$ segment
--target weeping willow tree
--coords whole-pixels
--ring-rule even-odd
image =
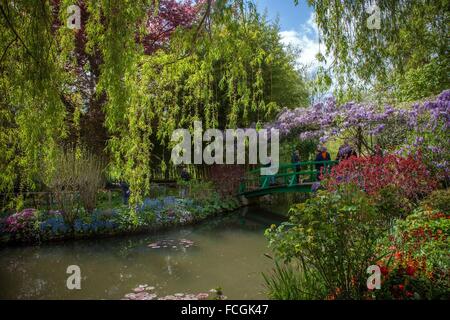
[[[193,130],[193,121],[201,120],[204,127],[221,129],[228,128],[245,127],[269,120],[274,117],[281,107],[291,107],[307,104],[308,96],[305,84],[299,72],[295,70],[295,56],[281,45],[277,25],[269,24],[252,3],[241,1],[216,1],[213,6],[205,8],[208,12],[200,28],[180,29],[171,38],[169,48],[158,51],[151,55],[139,55],[135,75],[133,93],[137,103],[143,107],[134,110],[128,109],[126,114],[131,115],[126,127],[118,130],[126,130],[126,135],[114,135],[108,143],[114,157],[111,167],[111,171],[124,176],[131,186],[135,184],[134,194],[144,194],[148,189],[150,166],[155,163],[150,160],[150,149],[159,155],[170,152],[170,138],[173,131],[179,128],[187,128]],[[166,157],[162,156],[160,165],[164,172],[169,164]]]
[[[65,27],[74,1],[1,1],[1,3],[1,36],[0,87],[1,93],[0,190],[12,190],[20,181],[20,187],[28,189],[38,188],[39,177],[52,176],[57,152],[65,143],[80,144],[90,140],[88,135],[100,136],[97,130],[102,131],[100,149],[109,159],[109,171],[117,179],[127,181],[131,191],[130,204],[138,204],[149,190],[154,154],[167,152],[169,139],[175,128],[191,128],[193,120],[202,120],[205,127],[219,128],[245,126],[270,119],[282,107],[292,107],[307,103],[308,94],[300,73],[295,70],[293,54],[284,50],[280,42],[277,25],[270,24],[256,10],[254,4],[244,1],[205,0],[196,2],[194,7],[185,6],[185,15],[178,8],[172,12],[180,14],[179,25],[175,23],[164,43],[149,35],[149,30],[161,24],[157,17],[173,17],[168,7],[181,4],[171,1],[130,1],[120,0],[78,1],[81,11],[81,31]],[[101,116],[91,118],[91,126],[83,129],[83,119],[93,113]],[[164,168],[167,164],[163,161],[160,165]]]
[[[307,0],[308,4],[314,9],[316,19],[320,32],[320,37],[330,58],[329,67],[321,67],[320,73],[322,81],[330,85],[333,77],[338,97],[342,100],[361,99],[361,94],[370,91],[379,100],[411,101],[439,93],[449,87],[449,49],[448,42],[450,15],[450,0],[438,0],[432,1],[420,0]],[[293,1],[298,5],[298,0]]]
[[[38,173],[42,170],[42,163],[50,164],[59,140],[64,138],[66,134],[64,122],[66,113],[64,105],[61,99],[61,94],[68,89],[64,87],[65,75],[63,71],[63,57],[58,54],[58,43],[55,39],[52,27],[53,21],[51,9],[48,4],[38,1],[2,1],[0,6],[1,22],[1,30],[0,35],[2,47],[0,62],[0,103],[1,107],[0,114],[0,155],[1,159],[0,166],[0,186],[2,190],[11,190],[18,180],[22,186],[34,187]]]
[[[204,127],[221,129],[228,128],[245,127],[269,120],[279,111],[280,107],[291,107],[308,104],[308,95],[305,84],[299,72],[295,70],[295,56],[290,52],[285,51],[280,42],[278,26],[269,23],[257,12],[253,3],[217,1],[203,32],[193,43],[194,33],[181,32],[173,36],[170,51],[160,51],[148,58],[149,63],[144,66],[143,73],[150,75],[146,84],[154,101],[155,113],[159,115],[155,124],[158,141],[166,142],[175,128],[192,128],[193,121],[198,120],[202,121]]]

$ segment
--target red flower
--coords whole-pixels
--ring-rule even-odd
[[[386,266],[382,266],[381,265],[380,270],[383,276],[386,276],[389,272],[388,268]]]
[[[396,251],[398,252],[395,252],[394,256],[396,260],[401,260],[402,256],[402,253],[400,251]]]
[[[408,266],[406,269],[406,273],[410,276],[414,276],[416,270],[415,269],[413,266]]]
[[[398,286],[399,290],[402,291],[404,290],[404,286],[405,285],[401,284],[399,285]]]

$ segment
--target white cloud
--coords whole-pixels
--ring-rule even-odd
[[[310,72],[314,72],[320,64],[316,59],[316,55],[320,52],[324,55],[324,48],[319,45],[319,36],[318,27],[315,22],[314,13],[311,13],[310,17],[306,22],[300,26],[299,31],[293,30],[282,31],[279,33],[281,38],[281,43],[286,46],[292,46],[301,50],[300,54],[297,60],[299,64],[305,65],[309,68]]]
[[[287,46],[289,45],[301,49],[300,55],[297,60],[301,63],[309,66],[313,67],[317,66],[316,56],[319,51],[319,42],[315,40],[310,38],[305,34],[300,34],[299,32],[292,30],[287,31],[280,31],[281,40],[282,44]]]
[[[313,38],[317,40],[319,35],[319,31],[318,26],[315,20],[315,15],[313,11],[310,15],[310,16],[306,23],[301,25],[302,31],[307,34]]]

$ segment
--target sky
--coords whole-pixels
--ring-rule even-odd
[[[297,61],[314,69],[318,64],[315,57],[319,50],[318,32],[317,27],[314,21],[314,14],[313,9],[308,6],[305,0],[300,0],[298,6],[294,6],[294,0],[255,0],[259,11],[264,13],[267,8],[267,13],[269,21],[276,21],[277,17],[279,18],[281,40],[283,44],[298,46],[302,51]]]

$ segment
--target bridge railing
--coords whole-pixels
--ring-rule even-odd
[[[320,166],[321,171],[326,173],[331,171],[332,166],[338,163],[338,161],[307,161],[303,162],[284,164],[280,164],[279,167],[278,173],[274,175],[261,175],[261,171],[262,167],[249,171],[240,184],[239,193],[243,193],[260,189],[265,189],[274,186],[283,186],[292,187],[300,184],[311,183],[318,181],[319,172],[316,168]]]

